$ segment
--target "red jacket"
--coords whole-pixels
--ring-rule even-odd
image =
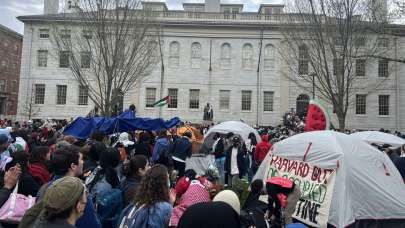
[[[261,137],[262,140],[256,146],[256,148],[253,156],[254,160],[258,162],[262,162],[266,156],[270,149],[272,145],[268,142],[268,135],[266,134]]]

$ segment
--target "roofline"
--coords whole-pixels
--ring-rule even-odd
[[[19,39],[23,39],[23,35],[5,26],[0,24],[0,30],[1,30],[13,36],[18,38]]]
[[[182,5],[205,5],[205,3],[182,3]]]
[[[227,6],[242,6],[243,8],[244,4],[239,4],[225,3],[221,3],[220,6],[224,6],[222,5]]]

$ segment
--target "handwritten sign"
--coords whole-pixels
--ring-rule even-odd
[[[335,169],[325,169],[314,166],[302,161],[296,161],[272,155],[265,170],[260,170],[263,172],[255,177],[265,180],[275,176],[287,178],[293,181],[300,188],[301,194],[300,199],[297,204],[292,217],[313,227],[326,227],[327,225],[334,184],[335,173]]]

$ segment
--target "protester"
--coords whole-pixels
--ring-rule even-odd
[[[246,144],[247,154],[248,157],[246,166],[247,166],[248,181],[250,182],[251,181],[254,174],[252,168],[255,168],[253,164],[253,160],[252,158],[256,148],[257,142],[257,140],[255,134],[252,132],[250,132],[248,136],[248,139],[245,144]]]
[[[169,168],[172,167],[172,159],[170,155],[170,142],[168,139],[167,135],[166,130],[160,130],[158,134],[158,138],[155,143],[153,150],[152,157],[152,163],[155,164],[160,164],[164,165]]]
[[[215,139],[213,146],[213,153],[215,157],[215,164],[219,172],[220,178],[220,183],[224,184],[225,182],[225,169],[224,171],[226,156],[224,147],[224,140],[219,133],[216,133],[214,136],[214,141]]]
[[[4,171],[6,164],[11,160],[10,153],[8,149],[10,142],[9,144],[10,139],[6,134],[2,133],[3,134],[0,134],[0,170]]]
[[[2,182],[3,180],[2,188],[0,188],[0,207],[7,201],[14,188],[19,180],[20,176],[22,172],[19,164],[16,165],[12,167],[7,171],[5,173]]]
[[[100,156],[106,149],[106,147],[104,143],[97,141],[95,141],[90,144],[90,148],[88,152],[85,157],[83,169],[84,173],[91,173],[97,167],[99,162]]]
[[[128,166],[125,172],[126,172],[126,178],[123,183],[122,185],[124,200],[124,207],[125,207],[131,203],[135,197],[136,191],[143,177],[147,171],[150,167],[147,157],[143,155],[135,155],[129,162]]]
[[[18,193],[22,194],[26,196],[36,196],[41,186],[42,185],[38,184],[34,178],[28,170],[28,156],[25,151],[18,151],[11,154],[11,156],[12,160],[6,165],[6,171],[15,166],[18,164],[20,166],[21,170],[21,174],[19,180],[19,182]]]
[[[173,156],[172,157],[173,161],[174,169],[178,171],[178,177],[182,177],[184,174],[186,163],[185,159],[191,157],[192,153],[192,145],[190,141],[192,137],[192,133],[188,131],[184,133],[182,137],[176,140],[173,144],[172,148],[172,152]]]
[[[158,164],[151,167],[146,173],[140,184],[133,203],[123,210],[123,218],[120,223],[119,227],[142,228],[146,227],[161,228],[167,227],[169,222],[173,207],[172,204],[174,203],[176,195],[169,191],[168,171],[166,167],[160,164]]]
[[[83,161],[82,154],[79,153],[79,149],[75,146],[71,146],[67,147],[58,148],[51,157],[50,164],[54,175],[51,181],[42,186],[38,193],[36,200],[37,200],[37,204],[33,207],[27,211],[20,223],[19,228],[28,228],[32,227],[36,219],[42,211],[43,207],[42,199],[45,193],[50,186],[57,180],[67,176],[72,177],[77,177],[82,175],[83,169]],[[84,214],[77,220],[76,225],[77,228],[90,228],[88,227],[100,228],[101,225],[96,215],[94,207],[91,199],[87,196],[86,206],[85,207]]]
[[[43,210],[32,228],[48,228],[75,227],[76,222],[84,213],[87,202],[86,190],[81,181],[81,180],[75,177],[71,177],[67,176],[55,181],[47,190],[42,201],[43,203]]]
[[[232,138],[233,145],[226,151],[225,170],[226,175],[227,173],[228,179],[228,183],[227,183],[229,187],[232,187],[232,182],[234,177],[237,177],[242,178],[244,175],[246,171],[246,163],[245,161],[246,157],[246,153],[243,149],[241,145],[241,140],[236,136]]]
[[[209,192],[205,187],[205,186],[201,184],[199,180],[194,180],[193,182],[192,180],[186,191],[182,196],[177,206],[173,209],[170,221],[169,226],[176,227],[178,224],[179,220],[182,216],[185,211],[191,206],[198,203],[211,201]]]
[[[254,165],[255,169],[254,171],[255,173],[258,167],[259,167],[261,163],[264,159],[269,151],[272,145],[269,142],[269,137],[267,134],[263,134],[261,138],[261,142],[259,142],[256,146],[256,147],[255,151],[253,155]]]
[[[196,204],[187,209],[181,218],[179,222],[178,228],[222,228],[226,227],[239,228],[240,226],[240,222],[238,214],[234,211],[232,207],[226,203],[222,202],[207,202],[203,203]]]
[[[141,132],[140,134],[138,143],[135,146],[135,154],[138,155],[143,155],[147,157],[147,158],[151,157],[151,155],[150,138],[149,134],[146,132]]]
[[[50,175],[51,175],[48,169],[48,166],[50,158],[50,151],[48,147],[46,146],[37,146],[32,150],[30,159],[30,163],[28,167],[28,169],[32,176],[34,177],[38,184],[42,186],[43,184],[47,183],[50,179]]]

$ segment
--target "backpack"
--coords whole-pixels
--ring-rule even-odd
[[[117,223],[120,215],[122,211],[124,202],[123,201],[123,193],[122,189],[118,188],[112,188],[108,190],[97,193],[95,188],[98,182],[106,182],[104,176],[101,172],[101,167],[97,167],[94,171],[86,180],[86,186],[89,191],[89,193],[94,204],[97,215],[101,223],[103,228],[113,228]]]
[[[120,222],[117,227],[120,228],[148,228],[149,226],[149,209],[144,207],[144,205],[138,207],[132,203],[129,206],[124,209],[123,214],[123,218]]]
[[[113,228],[118,222],[118,220],[123,208],[123,203],[122,190],[118,188],[113,188],[113,189],[101,193],[96,196],[96,211],[101,223],[103,228]]]
[[[171,153],[168,147],[163,147],[160,152],[159,154],[159,158],[157,159],[155,163],[158,164],[162,164],[169,168],[173,167],[173,162],[172,158]]]

